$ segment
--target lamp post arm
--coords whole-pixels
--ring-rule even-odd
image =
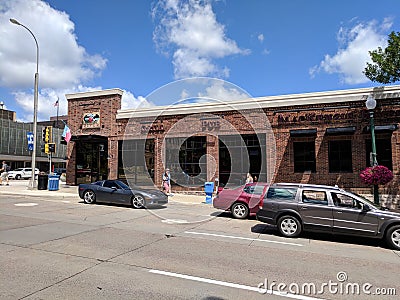
[[[27,27],[24,25],[20,23],[18,24],[23,27],[31,34],[34,39],[36,46],[36,73],[38,73],[39,59],[39,48],[37,40],[35,36],[31,30]]]
[[[372,110],[369,111],[370,115],[370,128],[371,132],[372,150],[372,165],[374,166],[378,165],[377,158],[376,144],[375,135],[374,115],[374,111]]]

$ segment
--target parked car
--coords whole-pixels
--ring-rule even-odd
[[[286,237],[297,237],[304,231],[314,231],[357,236],[385,239],[392,248],[400,250],[400,214],[392,212],[385,208],[379,208],[374,204],[361,196],[344,190],[337,187],[318,185],[300,184],[275,184],[270,186],[259,204],[259,210],[256,215],[258,220],[269,224],[276,225],[280,233]]]
[[[258,183],[250,183],[231,189],[227,188],[223,189],[219,189],[216,197],[214,198],[213,203],[214,208],[221,209],[225,211],[230,211],[233,217],[239,219],[244,219],[251,215],[255,215],[259,208],[258,204],[259,204],[262,194],[263,195],[268,185],[267,183],[256,182]]]
[[[144,189],[137,187],[130,187],[121,181],[119,180],[103,180],[88,184],[80,184],[78,188],[79,197],[87,204],[92,204],[96,202],[104,202],[131,205],[135,208],[139,208],[146,207],[150,205],[162,205],[168,203],[168,196],[164,193],[155,189]]]
[[[28,179],[32,177],[32,168],[18,168],[14,170],[8,172],[8,178],[11,179],[17,179],[15,180],[24,179]],[[37,168],[35,168],[35,175],[38,175],[39,173],[39,169]]]

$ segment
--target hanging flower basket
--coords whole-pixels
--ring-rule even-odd
[[[381,165],[377,165],[377,166],[367,168],[360,173],[360,177],[363,182],[369,185],[382,185],[386,184],[392,180],[393,178],[393,173],[386,167]]]

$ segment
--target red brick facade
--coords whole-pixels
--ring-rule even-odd
[[[164,114],[156,107],[152,110],[131,112],[128,119],[120,112],[122,91],[114,88],[114,90],[68,95],[68,124],[74,137],[78,139],[92,135],[108,138],[108,179],[118,178],[118,141],[125,139],[139,139],[150,138],[155,140],[154,157],[154,176],[156,185],[161,187],[161,175],[164,170],[163,158],[165,149],[164,141],[166,137],[187,137],[195,135],[207,135],[207,180],[214,180],[219,175],[218,135],[228,135],[235,131],[240,134],[259,132],[267,135],[266,160],[267,178],[275,182],[296,182],[335,185],[364,193],[370,193],[372,189],[361,182],[359,175],[360,171],[367,167],[367,145],[371,135],[367,129],[370,120],[368,111],[365,107],[365,96],[374,91],[368,89],[331,92],[321,95],[319,93],[285,96],[266,101],[256,99],[262,108],[263,116],[260,116],[260,110],[246,110],[240,111],[224,110],[208,112],[205,105],[204,114],[192,113],[188,107],[186,114],[181,112]],[[400,87],[392,87],[387,93],[383,91],[375,95],[378,105],[375,111],[375,126],[394,125],[389,129],[375,132],[377,139],[385,138],[391,140],[392,165],[394,180],[380,190],[393,195],[400,195],[400,99]],[[350,140],[352,153],[352,172],[329,172],[329,142]],[[294,172],[294,154],[293,143],[301,141],[315,141],[316,172]],[[75,142],[70,142],[68,148],[67,184],[76,184],[75,172],[76,168],[76,149]],[[100,111],[100,126],[86,129],[82,124],[83,114]],[[327,128],[355,127],[355,133],[327,135]],[[316,129],[316,136],[291,137],[290,130]],[[270,139],[273,135],[275,145],[270,145]],[[305,101],[308,97],[315,100]],[[243,112],[250,117],[246,119]],[[288,101],[282,105],[282,100]]]

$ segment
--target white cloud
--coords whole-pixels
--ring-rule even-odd
[[[337,35],[339,46],[337,53],[332,56],[326,53],[324,60],[314,67],[310,68],[309,72],[312,78],[318,73],[322,71],[331,74],[339,74],[343,82],[347,84],[357,84],[367,82],[369,79],[362,73],[366,66],[366,63],[371,61],[368,51],[375,50],[378,46],[382,47],[386,47],[387,43],[387,31],[391,28],[392,24],[391,19],[387,18],[379,25],[375,20],[367,23],[359,23],[350,29],[343,27],[340,28]]]
[[[155,106],[155,105],[142,96],[136,97],[130,92],[125,90],[122,97],[121,109],[126,109],[143,108]]]
[[[262,43],[264,40],[264,35],[263,34],[259,34],[257,37],[258,40]]]
[[[100,90],[102,87],[88,87],[81,85],[76,85],[78,86],[66,89],[58,89],[48,88],[40,89],[38,97],[38,120],[48,120],[50,116],[57,116],[57,108],[54,104],[59,98],[59,115],[67,115],[68,105],[64,94],[69,94],[73,93],[93,91]],[[32,122],[33,118],[33,107],[34,97],[32,91],[24,91],[21,90],[13,92],[16,103],[22,108],[25,113],[17,116],[19,121],[24,122]]]
[[[0,9],[0,41],[0,55],[2,59],[0,66],[0,84],[5,87],[16,88],[27,88],[32,86],[33,78],[36,68],[36,49],[33,37],[25,28],[11,23],[9,19],[14,18],[27,27],[34,33],[39,45],[39,82],[41,88],[65,88],[79,84],[96,76],[106,67],[107,60],[99,55],[90,55],[77,41],[77,37],[74,32],[74,24],[65,12],[57,11],[44,1],[36,0],[3,0],[3,5]]]
[[[181,78],[195,76],[206,76],[210,75],[229,76],[229,70],[225,67],[220,67],[215,63],[215,59],[223,58],[230,55],[239,54],[244,55],[249,53],[249,50],[243,50],[239,48],[234,40],[229,39],[226,35],[224,26],[217,22],[215,13],[213,11],[210,1],[201,1],[191,0],[187,1],[173,0],[164,0],[157,3],[152,12],[154,21],[158,23],[153,34],[153,39],[160,51],[167,54],[173,51],[173,61],[175,78]]]
[[[241,100],[250,98],[250,95],[243,90],[239,88],[232,84],[226,84],[225,81],[214,81],[210,86],[205,89],[205,92],[199,92],[198,96],[203,98],[214,99],[217,101],[228,101]]]
[[[23,112],[17,116],[19,121],[31,122],[33,118],[33,92],[34,74],[36,70],[36,44],[31,34],[23,27],[13,24],[8,19],[13,18],[30,29],[36,37],[39,47],[39,87],[38,110],[38,120],[45,120],[57,114],[57,108],[53,105],[59,97],[59,115],[67,115],[67,102],[64,94],[97,90],[102,87],[86,87],[84,82],[100,75],[107,65],[107,60],[100,55],[96,54],[92,55],[88,53],[84,47],[78,44],[74,24],[65,12],[58,11],[42,0],[1,0],[0,11],[0,55],[1,59],[0,70],[0,86],[11,90],[17,104],[22,108]]]

